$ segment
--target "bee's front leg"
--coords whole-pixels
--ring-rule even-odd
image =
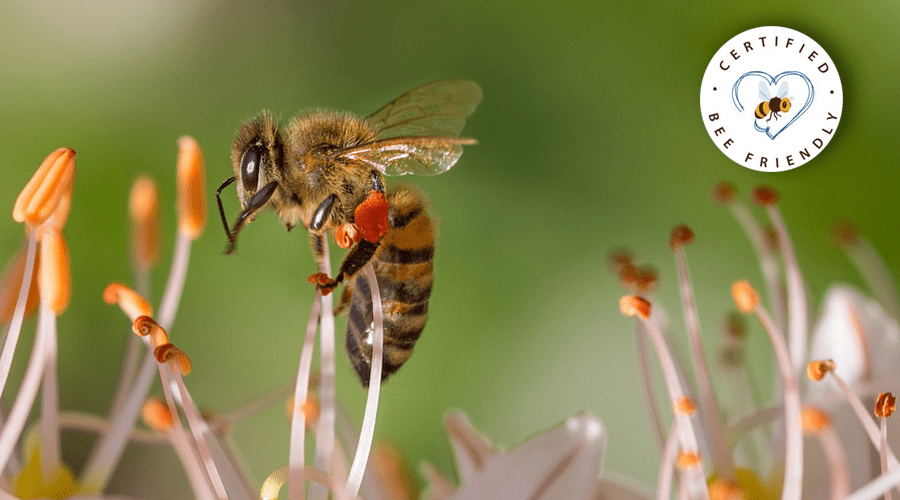
[[[356,209],[354,213],[354,224],[349,228],[338,228],[338,242],[343,247],[350,246],[352,240],[356,241],[356,245],[345,258],[335,279],[331,279],[327,274],[320,272],[309,276],[308,281],[313,284],[326,295],[345,279],[354,276],[374,255],[383,237],[387,234],[389,226],[389,206],[384,194],[383,186],[377,173],[373,173],[373,188],[369,195]],[[343,241],[343,236],[351,240]]]

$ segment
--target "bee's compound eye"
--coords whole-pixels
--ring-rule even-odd
[[[791,105],[789,100],[784,98],[781,102],[781,107],[783,112],[787,112],[790,109]]]
[[[258,185],[259,171],[264,152],[264,148],[260,145],[253,145],[245,151],[241,161],[241,180],[245,191],[252,192],[256,191]]]

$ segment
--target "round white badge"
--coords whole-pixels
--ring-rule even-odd
[[[841,82],[834,62],[819,44],[802,33],[785,27],[759,27],[741,33],[722,46],[709,63],[701,85],[700,100],[703,122],[710,136],[722,152],[738,164],[758,171],[775,172],[793,169],[807,163],[825,148],[835,133],[842,113],[843,99]]]

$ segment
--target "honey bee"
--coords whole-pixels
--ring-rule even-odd
[[[338,245],[349,250],[334,279],[321,272],[308,277],[325,296],[342,282],[348,281],[335,312],[349,309],[346,348],[363,385],[368,387],[372,352],[371,338],[373,326],[371,291],[361,269],[372,261],[382,298],[385,340],[382,379],[395,372],[409,357],[425,323],[433,278],[434,221],[427,213],[425,196],[406,186],[385,192],[384,175],[435,175],[447,171],[458,161],[464,146],[476,143],[473,139],[459,137],[467,118],[480,102],[483,93],[476,83],[453,78],[429,83],[410,90],[365,118],[342,112],[315,110],[299,113],[282,132],[271,114],[264,111],[242,125],[233,143],[231,153],[234,174],[215,191],[228,242],[226,253],[233,254],[240,231],[262,208],[271,207],[290,231],[300,222],[309,232],[314,256],[322,263],[328,234],[332,233]],[[242,209],[233,225],[229,227],[220,196],[222,190],[234,182]]]
[[[790,99],[786,98],[788,91],[788,85],[786,80],[780,86],[776,97],[772,97],[769,92],[767,83],[764,81],[760,81],[759,88],[759,96],[763,101],[756,107],[754,112],[756,119],[760,119],[765,118],[768,114],[769,118],[765,121],[769,121],[774,117],[777,121],[779,112],[785,113],[789,111],[791,107]]]

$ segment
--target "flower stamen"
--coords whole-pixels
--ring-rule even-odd
[[[767,333],[774,350],[781,381],[784,401],[785,423],[785,462],[783,490],[783,500],[799,500],[802,488],[803,466],[803,439],[801,419],[801,406],[798,381],[793,368],[789,350],[782,335],[765,308],[760,305],[757,292],[746,279],[733,283],[732,292],[737,308],[745,313],[755,313]]]
[[[765,208],[775,231],[784,262],[788,292],[787,296],[788,312],[788,337],[790,356],[795,370],[799,371],[806,359],[808,323],[807,298],[804,281],[796,257],[792,241],[790,237],[784,220],[777,206],[778,194],[774,189],[766,186],[760,186],[754,189],[753,196],[757,203]]]
[[[808,406],[802,410],[803,433],[808,436],[815,436],[819,441],[829,466],[831,482],[830,487],[832,500],[839,500],[845,498],[850,493],[850,475],[846,455],[837,433],[831,424],[829,416],[823,409]]]
[[[684,247],[693,241],[694,233],[688,226],[682,225],[674,227],[671,235],[670,242],[676,258],[685,323],[697,378],[703,420],[707,431],[714,462],[725,480],[732,481],[734,477],[734,463],[726,448],[722,424],[718,417],[719,410],[703,351],[699,320],[685,254]]]

